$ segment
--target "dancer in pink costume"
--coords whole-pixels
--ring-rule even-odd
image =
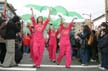
[[[67,23],[63,23],[62,20],[62,16],[59,15],[59,16],[61,19],[60,30],[59,28],[60,36],[60,45],[59,54],[57,60],[57,64],[61,64],[60,63],[65,54],[66,58],[66,60],[65,64],[67,68],[69,68],[71,64],[71,50],[70,37],[69,38],[71,29],[73,26],[73,19],[68,25]]]
[[[56,60],[56,51],[57,43],[57,39],[58,31],[53,28],[55,27],[51,24],[50,28],[48,32],[49,38],[49,49],[48,47],[49,53],[49,57],[51,61],[55,62]]]
[[[32,35],[32,43],[31,54],[33,54],[33,56],[31,56],[36,67],[39,68],[41,63],[44,51],[45,45],[44,32],[44,31],[46,27],[49,22],[50,18],[50,11],[48,17],[45,21],[46,22],[43,22],[43,18],[44,17],[40,16],[37,18],[37,22],[36,22],[33,14],[33,10],[31,8],[32,14],[32,15],[31,19],[34,27],[34,31]]]

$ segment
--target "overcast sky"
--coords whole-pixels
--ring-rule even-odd
[[[60,5],[64,7],[70,11],[75,11],[81,14],[83,13],[90,14],[91,13],[92,14],[92,18],[98,17],[99,16],[103,14],[104,12],[104,0],[6,0],[13,5],[17,10],[17,14],[20,15],[27,14],[25,13],[30,13],[29,9],[27,9],[26,10],[25,5],[30,4],[42,5],[43,7],[43,5],[52,6],[56,6]]]

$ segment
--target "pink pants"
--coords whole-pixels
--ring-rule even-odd
[[[49,57],[51,61],[55,61],[56,59],[56,45],[54,44],[50,45],[49,46]]]
[[[33,56],[34,54],[33,59],[34,63],[36,66],[40,66],[42,59],[44,51],[45,45],[46,44],[36,43],[34,44],[33,45]]]
[[[66,55],[66,62],[65,63],[66,67],[69,67],[71,64],[71,49],[70,45],[60,45],[60,52],[57,59],[57,63],[58,61],[59,65],[64,55]]]

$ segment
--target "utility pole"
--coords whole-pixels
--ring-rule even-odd
[[[108,19],[108,0],[105,0],[105,20],[107,23]]]

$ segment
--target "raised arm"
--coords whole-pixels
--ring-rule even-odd
[[[34,27],[36,24],[37,24],[34,17],[33,9],[31,7],[32,17],[31,15],[31,20],[33,24]]]
[[[50,27],[47,33],[49,34],[47,35],[50,35],[51,31]]]
[[[57,15],[60,17],[60,23],[63,23],[63,19],[61,15]]]
[[[63,23],[61,23],[59,28],[59,32],[61,32],[63,28],[64,28]]]
[[[74,22],[74,20],[78,18],[73,18],[75,19],[71,19],[73,20],[69,23],[69,28],[70,30],[73,26]]]
[[[57,36],[59,34],[59,30],[57,28],[56,33]]]
[[[44,30],[46,27],[48,23],[49,25],[50,17],[50,9],[49,11],[48,18],[47,18],[43,24],[44,24]]]
[[[59,30],[57,31],[61,32],[63,28],[63,23],[62,16],[61,15],[57,15],[60,17],[60,23]]]
[[[49,21],[48,17],[43,24],[44,24],[44,28],[46,28],[47,24],[49,24],[50,19]]]
[[[73,26],[73,22],[70,22],[68,27],[70,30]]]

